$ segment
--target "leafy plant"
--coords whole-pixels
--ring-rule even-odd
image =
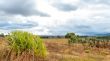
[[[64,36],[67,38],[70,38],[76,35],[74,34],[76,33],[68,33]]]
[[[69,38],[68,43],[70,44],[79,42],[79,39],[77,35],[74,34],[76,33],[68,33],[64,36],[67,38]]]
[[[46,55],[46,51],[47,53],[45,45],[43,43],[42,39],[38,36],[36,36],[30,33],[22,31],[14,31],[10,33],[7,37],[7,38],[9,42],[10,47],[12,51],[16,52],[16,55],[19,55],[23,53],[24,52],[30,53],[34,53],[35,56],[41,57],[45,57]]]

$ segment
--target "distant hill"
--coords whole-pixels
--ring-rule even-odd
[[[110,36],[110,33],[104,33],[102,34],[96,34],[96,36]]]

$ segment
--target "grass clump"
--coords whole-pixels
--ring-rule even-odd
[[[8,39],[11,50],[12,51],[16,53],[16,55],[20,55],[24,52],[26,52],[30,54],[31,53],[32,53],[36,56],[41,57],[46,57],[46,51],[47,53],[46,48],[43,43],[43,42],[39,36],[36,36],[30,33],[22,31],[14,31],[10,33],[7,37],[7,39]]]

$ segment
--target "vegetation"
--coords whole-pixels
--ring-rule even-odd
[[[93,47],[102,48],[109,48],[110,44],[110,41],[108,41],[110,40],[100,39],[96,37],[85,37],[87,38],[83,38],[82,37],[81,42],[84,46],[85,43],[87,46],[87,43],[89,47]]]
[[[0,36],[3,37],[5,36],[4,33],[0,33]]]
[[[74,45],[69,45],[69,47],[67,41],[69,40],[67,39],[62,38],[64,39],[59,39],[53,38],[55,39],[50,38],[52,39],[42,39],[46,41],[45,42],[47,46],[49,52],[49,56],[47,57],[49,57],[47,61],[109,61],[110,60],[109,56],[110,58],[109,54],[110,56],[110,50],[105,48],[103,49],[104,48],[100,48],[92,47],[88,48],[89,47],[87,44],[88,47],[87,46],[85,51],[85,47],[81,44],[83,43],[74,43]]]
[[[83,36],[79,36],[74,33],[68,33],[64,36],[67,38],[45,38],[41,39],[40,37],[27,32],[21,31],[15,31],[11,32],[8,36],[5,37],[7,38],[1,37],[0,38],[0,61],[109,61],[110,59],[110,44],[109,37],[108,35],[106,39],[105,35],[103,39],[103,37],[99,37],[93,36],[95,37],[87,36],[88,37]],[[48,51],[48,57],[47,54],[47,49]],[[45,42],[45,46],[44,44]],[[43,40],[45,41],[42,41]]]
[[[79,42],[79,39],[77,35],[74,34],[76,33],[68,33],[64,36],[67,38],[69,38],[68,43],[70,44]]]
[[[91,37],[93,36],[86,37],[82,36],[84,37],[81,37],[77,35],[74,34],[76,33],[68,33],[64,36],[67,38],[68,38],[68,44],[81,43],[82,43],[83,46],[91,47],[104,48],[109,48],[110,44],[110,38],[109,40],[110,36],[98,37],[97,36]]]
[[[11,51],[9,52],[15,52],[17,56],[23,55],[21,54],[24,52],[28,53],[26,54],[31,54],[36,56],[39,57],[44,57],[42,58],[46,57],[46,52],[47,54],[46,48],[43,43],[43,42],[39,36],[36,36],[30,33],[21,31],[15,31],[13,33],[12,31],[9,35],[9,36],[6,37],[9,43],[9,44]]]

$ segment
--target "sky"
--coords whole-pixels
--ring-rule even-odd
[[[30,32],[34,34],[43,35],[64,35],[68,32],[73,32],[79,35],[88,35],[101,34],[110,33],[110,0],[0,0],[0,33],[4,33],[6,34],[12,31],[17,30],[21,30]]]

